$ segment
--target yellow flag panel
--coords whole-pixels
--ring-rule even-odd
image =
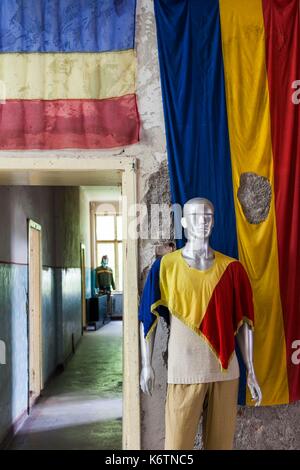
[[[0,78],[6,99],[30,100],[35,99],[47,100],[66,99],[103,99],[122,96],[135,93],[135,76],[136,62],[134,49],[116,52],[100,53],[19,53],[8,53],[0,54]]]
[[[285,403],[289,402],[286,361],[284,328],[280,295],[277,239],[274,200],[274,182],[269,97],[266,67],[264,23],[261,0],[220,0],[220,10],[223,54],[225,71],[226,97],[230,139],[231,156],[238,241],[239,257],[250,277],[254,295],[255,317],[255,349],[254,362],[257,378],[262,389],[264,405]],[[247,220],[237,196],[241,176],[245,173],[254,173],[258,176],[267,178],[272,188],[272,195],[269,213],[265,220],[259,223],[251,223]],[[252,402],[247,390],[247,404]]]

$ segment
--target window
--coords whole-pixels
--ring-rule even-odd
[[[115,282],[117,290],[123,290],[123,275],[122,262],[123,258],[122,253],[122,215],[102,215],[96,214],[96,247],[97,265],[98,267],[101,263],[102,256],[107,255],[109,260],[109,267],[113,268]]]

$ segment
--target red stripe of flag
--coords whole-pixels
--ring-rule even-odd
[[[0,106],[0,150],[41,149],[84,148],[90,149],[97,148],[112,148],[136,143],[139,139],[139,119],[136,100],[136,96],[132,94],[121,97],[101,100],[8,100]]]
[[[293,82],[300,79],[300,33],[299,0],[262,0],[265,25],[267,69],[270,95],[272,144],[273,148],[275,188],[275,203],[277,227],[280,285],[284,322],[287,354],[287,369],[289,385],[290,401],[300,400],[300,365],[292,363],[293,343],[300,338],[300,304],[299,300],[300,278],[300,131],[300,104],[293,104],[292,96],[295,91],[292,87]]]

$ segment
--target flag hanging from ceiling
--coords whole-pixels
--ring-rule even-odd
[[[136,0],[58,0],[0,0],[0,90],[1,94],[0,115],[0,149],[112,148],[135,143],[139,140],[139,121],[135,90],[136,57],[134,48]]]
[[[298,297],[300,278],[300,106],[295,90],[300,76],[300,21],[299,0],[182,0],[154,0],[167,142],[172,201],[182,205],[190,198],[200,196],[209,198],[215,204],[216,220],[212,242],[214,248],[241,261],[248,273],[253,289],[255,313],[254,354],[255,371],[263,394],[263,405],[286,404],[300,399],[300,303]],[[241,376],[239,402],[251,404],[251,398],[246,387],[244,366],[241,361]]]

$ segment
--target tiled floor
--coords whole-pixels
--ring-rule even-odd
[[[117,449],[121,449],[122,439],[122,321],[112,321],[96,332],[89,332],[85,334],[74,356],[63,373],[53,379],[47,388],[43,391],[43,395],[18,433],[11,445],[11,449]]]

